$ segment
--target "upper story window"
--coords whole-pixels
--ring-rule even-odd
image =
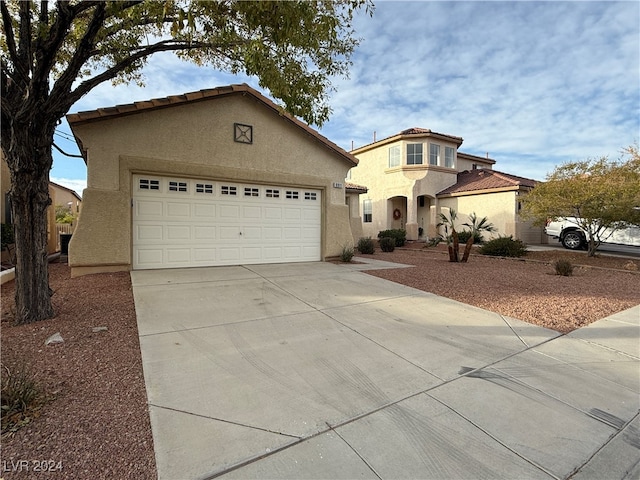
[[[407,165],[419,165],[423,163],[423,144],[407,144]]]
[[[400,146],[393,146],[389,148],[389,150],[388,167],[391,168],[400,166],[401,160],[401,151]]]
[[[439,165],[440,161],[440,145],[436,144],[430,144],[429,160],[429,164],[435,166]]]
[[[365,199],[363,202],[363,222],[366,223],[371,223],[372,221],[372,201],[369,199]]]
[[[454,168],[455,150],[453,147],[445,147],[445,167],[450,168]]]

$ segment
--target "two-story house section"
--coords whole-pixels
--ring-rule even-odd
[[[379,231],[392,228],[406,228],[408,240],[416,240],[422,237],[432,237],[436,235],[436,226],[440,210],[437,194],[455,184],[459,172],[476,169],[491,169],[496,160],[467,154],[457,151],[464,140],[460,137],[435,132],[425,128],[411,128],[392,136],[355,149],[350,153],[359,159],[359,165],[350,170],[350,181],[367,187],[367,193],[360,195],[364,235],[376,238]]]

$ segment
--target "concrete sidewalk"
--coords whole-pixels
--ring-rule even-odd
[[[565,335],[371,276],[358,270],[393,266],[380,263],[376,265],[315,263],[206,268],[131,272],[159,479],[233,478],[569,478],[640,478],[640,305]]]

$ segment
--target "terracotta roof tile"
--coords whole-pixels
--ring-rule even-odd
[[[364,186],[359,185],[348,182],[345,182],[345,187],[346,191],[349,191],[353,193],[366,193],[368,192],[368,188]]]
[[[522,187],[534,188],[537,182],[534,180],[509,174],[488,169],[475,169],[475,170],[459,172],[457,176],[457,182],[453,185],[443,190],[437,194],[438,196],[445,195],[449,195],[483,190],[500,189],[516,189]]]

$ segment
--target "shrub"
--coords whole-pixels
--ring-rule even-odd
[[[382,237],[379,241],[380,249],[384,252],[393,252],[395,248],[396,244],[396,239],[395,239],[391,237]]]
[[[428,247],[435,247],[440,244],[443,240],[443,237],[439,236],[435,237],[430,238],[426,245]]]
[[[1,226],[1,243],[3,249],[8,245],[15,243],[14,229],[12,224],[3,223]]]
[[[511,257],[519,257],[523,256],[527,253],[526,246],[521,240],[515,240],[510,236],[501,236],[485,243],[479,250],[480,253],[484,255]]]
[[[457,231],[460,244],[466,244],[466,243],[471,236],[472,232],[468,230],[464,230],[459,232],[458,233]],[[474,244],[482,244],[483,242],[483,238],[480,232],[475,232],[474,237]]]
[[[383,238],[388,237],[395,239],[395,246],[400,247],[404,246],[406,241],[406,230],[402,229],[389,229],[391,230],[386,230],[378,232],[378,237],[379,239]]]
[[[369,237],[359,239],[356,249],[362,254],[374,254],[375,248],[374,241]]]
[[[350,263],[354,255],[354,248],[350,246],[344,246],[342,249],[340,256],[340,260],[345,263]]]
[[[562,259],[558,259],[554,264],[556,275],[567,276],[572,276],[573,272],[573,266],[570,261]]]
[[[14,432],[31,420],[32,411],[36,409],[42,402],[43,396],[32,374],[27,371],[26,367],[18,367],[10,370],[6,365],[2,365],[2,369],[1,373],[2,377],[1,398],[2,420],[1,424],[2,434],[9,432]]]

